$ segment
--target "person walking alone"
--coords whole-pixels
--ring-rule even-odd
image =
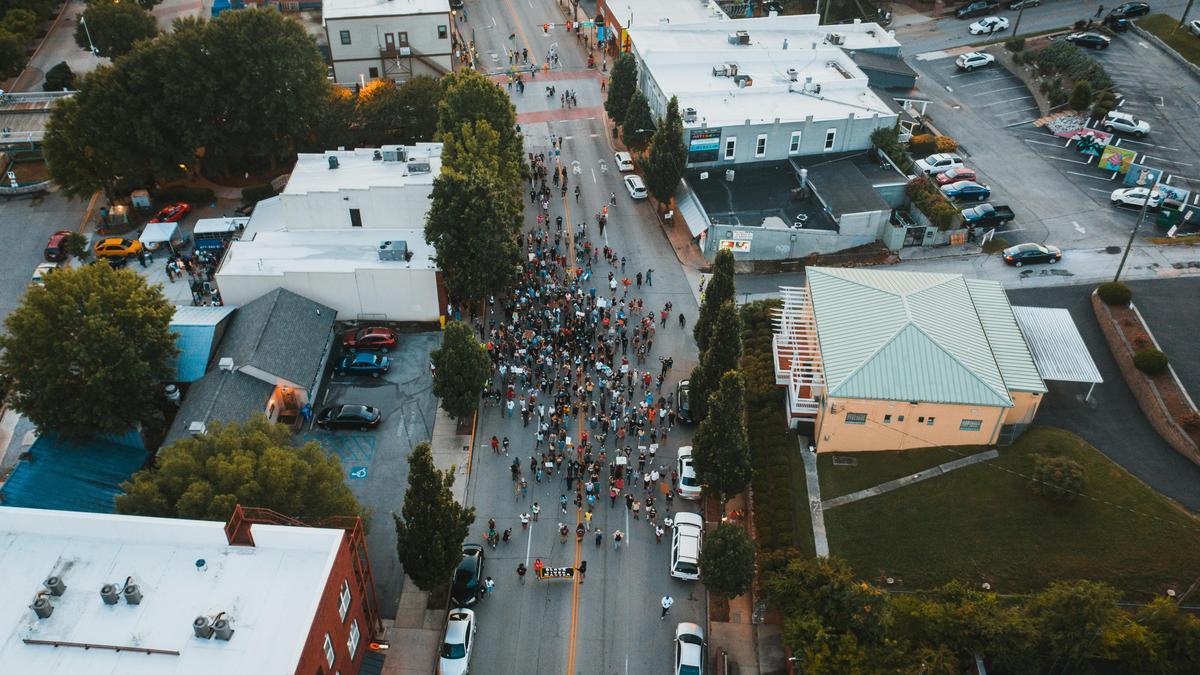
[[[662,608],[662,612],[660,617],[660,621],[665,619],[666,616],[674,601],[672,597],[668,595],[664,595],[662,598],[660,603]]]
[[[614,550],[619,550],[623,538],[623,534],[620,530],[616,530],[613,534]]]
[[[523,562],[518,564],[516,571],[519,578],[520,583],[525,584],[525,577],[527,572],[527,568]]]

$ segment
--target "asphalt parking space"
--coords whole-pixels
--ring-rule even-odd
[[[440,344],[441,334],[437,332],[417,333],[399,333],[397,347],[387,354],[391,360],[390,371],[379,378],[359,375],[334,375],[331,369],[341,359],[340,347],[330,356],[328,371],[314,413],[327,406],[346,403],[363,404],[379,408],[383,415],[380,426],[373,431],[323,430],[310,423],[297,439],[300,443],[315,439],[340,460],[349,488],[369,511],[367,542],[381,607],[389,614],[396,608],[402,579],[396,553],[395,533],[390,514],[401,510],[408,477],[407,458],[413,446],[431,438],[437,402],[432,392],[432,378],[429,368],[429,353]]]
[[[999,126],[1007,126],[1038,118],[1038,109],[1032,94],[1023,82],[998,63],[971,72],[958,70],[952,57],[930,65],[935,72],[935,78],[941,80],[960,101],[980,115]]]

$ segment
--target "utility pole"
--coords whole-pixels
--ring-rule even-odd
[[[1025,6],[1023,3],[1019,10],[1013,30],[1012,37],[1016,38],[1018,33]]]
[[[1187,17],[1191,10],[1193,6],[1195,0],[1189,0],[1182,14],[1177,28],[1182,28],[1186,22]]]
[[[1142,205],[1135,225],[1131,233],[1115,275],[1113,279],[1114,283],[1118,282],[1121,273],[1125,264],[1138,231],[1147,211],[1159,184],[1159,180],[1161,172],[1156,177],[1154,182]]]

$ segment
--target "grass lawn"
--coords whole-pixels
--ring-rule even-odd
[[[981,451],[976,446],[949,448],[933,447],[899,451],[859,453],[823,454],[817,456],[822,500],[844,495],[924,470]],[[833,459],[835,455],[841,457],[848,457],[857,461],[857,466],[834,466]]]
[[[955,578],[971,583],[989,582],[998,593],[1034,591],[1057,579],[1086,578],[1109,583],[1134,600],[1163,594],[1169,586],[1182,593],[1194,580],[1200,567],[1200,522],[1120,468],[1079,437],[1059,429],[1035,426],[993,460],[872,498],[824,511],[832,554],[846,558],[863,578],[895,577],[899,588],[930,588]],[[840,476],[831,468],[830,484],[839,487],[829,497],[946,461],[951,452],[918,450],[911,461],[894,453],[859,453],[859,467]],[[1085,496],[1063,505],[1032,494],[1026,486],[1037,454],[1062,454],[1077,460],[1086,470]]]
[[[1162,14],[1154,14],[1136,20],[1136,24],[1143,29],[1159,38],[1193,64],[1200,66],[1200,37],[1191,34],[1186,26],[1178,27],[1179,23],[1178,19]]]

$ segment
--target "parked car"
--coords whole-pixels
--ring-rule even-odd
[[[472,610],[460,608],[451,611],[448,616],[445,636],[441,648],[438,666],[438,675],[466,675],[469,669],[469,665],[476,629],[475,615]]]
[[[126,258],[138,255],[142,250],[142,245],[140,241],[117,237],[100,239],[93,245],[93,250],[97,258]]]
[[[995,206],[989,203],[985,203],[960,211],[964,221],[968,226],[977,227],[997,227],[1014,219],[1015,215],[1011,208],[1005,205]]]
[[[670,575],[676,578],[689,581],[698,580],[700,576],[699,557],[702,545],[703,529],[703,520],[701,516],[695,513],[687,512],[677,512],[675,519],[672,535],[672,543],[670,563]]]
[[[1107,49],[1111,42],[1111,38],[1095,33],[1087,32],[1085,33],[1074,33],[1067,35],[1064,39],[1078,46],[1083,47],[1099,49]]]
[[[1149,208],[1157,208],[1161,206],[1164,198],[1158,189],[1151,192],[1149,188],[1141,187],[1132,187],[1128,188],[1120,188],[1113,191],[1110,196],[1111,204],[1115,206],[1130,206],[1140,208],[1145,204],[1149,194]]]
[[[624,152],[616,152],[614,155],[614,164],[618,171],[624,172],[634,171],[634,167],[630,153]]]
[[[59,264],[52,262],[42,262],[36,267],[31,279],[31,284],[44,285],[45,278],[59,269]]]
[[[462,548],[462,558],[454,574],[451,591],[452,602],[459,607],[466,607],[474,604],[478,599],[481,591],[483,579],[484,553],[483,546],[476,544],[464,544]]]
[[[338,429],[342,428],[363,430],[375,428],[380,424],[382,417],[381,411],[377,408],[359,404],[341,404],[323,409],[316,418],[316,425],[324,429]]]
[[[989,186],[980,184],[974,181],[963,181],[943,186],[940,189],[943,195],[950,199],[983,201],[989,198],[991,194]]]
[[[376,379],[390,370],[390,357],[372,353],[360,352],[344,356],[337,368],[337,372],[344,374],[369,374]]]
[[[1106,27],[1115,32],[1127,32],[1131,26],[1130,20],[1125,18],[1117,18],[1112,16],[1108,16],[1103,19],[1102,24]]]
[[[1040,6],[1043,2],[1040,0],[1011,0],[1007,5],[1008,10],[1015,10],[1026,9]]]
[[[1131,134],[1139,138],[1143,137],[1149,133],[1151,127],[1148,123],[1135,117],[1131,114],[1114,111],[1110,111],[1105,117],[1103,127],[1104,130],[1110,133],[1119,132]]]
[[[978,178],[974,170],[964,167],[959,167],[935,176],[935,180],[938,185],[948,185],[967,180],[974,181]]]
[[[994,33],[1003,31],[1009,28],[1009,21],[1007,18],[998,16],[987,16],[973,23],[969,26],[969,33],[972,35],[989,35]]]
[[[71,231],[61,230],[51,234],[43,253],[44,259],[48,262],[62,262],[66,260],[68,256],[65,246],[67,239],[72,233]]]
[[[1148,3],[1142,2],[1128,2],[1114,8],[1108,13],[1108,17],[1128,19],[1146,15],[1151,11],[1151,7]]]
[[[702,493],[702,487],[697,478],[693,460],[693,446],[681,446],[677,452],[677,469],[679,476],[679,485],[676,489],[677,494],[682,498],[692,500],[698,500]]]
[[[1003,254],[1004,261],[1008,264],[1020,267],[1026,264],[1039,263],[1056,264],[1062,257],[1062,252],[1058,247],[1033,243],[1026,243],[1004,249]]]
[[[698,624],[687,622],[682,622],[677,625],[675,637],[675,662],[674,675],[703,675],[705,671],[704,638],[704,631]]]
[[[623,178],[623,182],[632,199],[643,199],[647,198],[647,191],[644,183],[641,177],[637,175],[628,175]]]
[[[368,351],[372,350],[386,353],[396,346],[397,336],[393,329],[385,327],[366,327],[348,331],[343,334],[342,342],[343,348],[352,351]]]
[[[167,206],[160,210],[149,222],[153,223],[166,222],[179,222],[191,210],[191,206],[187,203],[179,202]]]
[[[961,157],[955,154],[949,153],[941,153],[931,155],[923,159],[918,160],[914,163],[918,170],[927,175],[935,175],[947,172],[952,169],[961,167],[964,165]]]
[[[958,8],[955,13],[956,18],[961,19],[966,19],[989,14],[1000,9],[998,0],[975,0],[964,5]]]
[[[995,62],[995,57],[989,53],[981,52],[969,52],[961,55],[956,59],[956,66],[961,70],[972,71],[978,68],[991,65]]]
[[[1189,31],[1195,36],[1200,37],[1200,20],[1191,20],[1188,24]]]
[[[689,423],[693,422],[690,405],[690,380],[682,380],[677,384],[676,391],[676,401],[679,418],[681,422]]]

